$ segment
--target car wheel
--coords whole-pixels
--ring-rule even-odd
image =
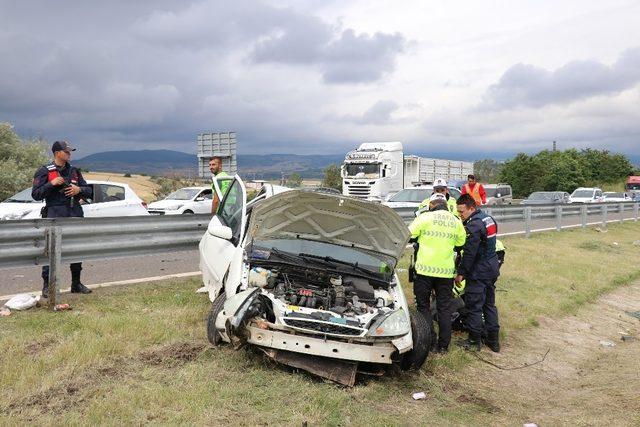
[[[216,319],[218,314],[222,312],[224,308],[224,304],[226,300],[226,294],[227,293],[223,292],[217,296],[213,302],[209,313],[206,320],[207,337],[210,343],[215,347],[219,346],[222,342],[222,338],[215,326]]]
[[[405,371],[410,370],[417,370],[423,365],[428,355],[431,344],[431,326],[422,314],[418,312],[410,314],[410,318],[413,341],[413,350],[403,354],[400,361],[400,368]]]
[[[194,212],[190,210],[186,210],[182,213],[185,214],[194,214]]]

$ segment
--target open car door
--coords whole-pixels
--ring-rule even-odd
[[[232,284],[239,283],[241,274],[243,249],[241,242],[246,228],[246,188],[240,177],[237,175],[229,178],[230,182],[216,214],[212,218],[199,246],[200,256],[200,268],[203,274],[204,285],[209,294],[211,301],[222,291],[223,286],[231,286],[235,292]],[[214,188],[218,193],[221,186],[215,181],[221,181],[227,177],[214,181]]]

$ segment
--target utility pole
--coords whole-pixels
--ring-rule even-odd
[[[553,147],[552,151],[554,152],[557,151],[557,145],[556,141],[553,141]]]

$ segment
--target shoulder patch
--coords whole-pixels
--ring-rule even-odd
[[[497,226],[493,219],[489,216],[487,216],[482,219],[487,232],[487,238],[491,238],[496,236],[497,234]]]

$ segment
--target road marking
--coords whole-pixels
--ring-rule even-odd
[[[193,277],[201,275],[200,271],[193,272],[179,273],[160,276],[155,276],[143,278],[123,280],[121,281],[108,282],[97,284],[87,285],[88,288],[93,289],[103,288],[140,283],[160,281],[169,279]],[[19,294],[8,295],[0,296],[0,301],[6,301]],[[40,295],[41,291],[30,291],[19,293],[22,294]],[[61,289],[61,293],[69,293],[71,288]]]

